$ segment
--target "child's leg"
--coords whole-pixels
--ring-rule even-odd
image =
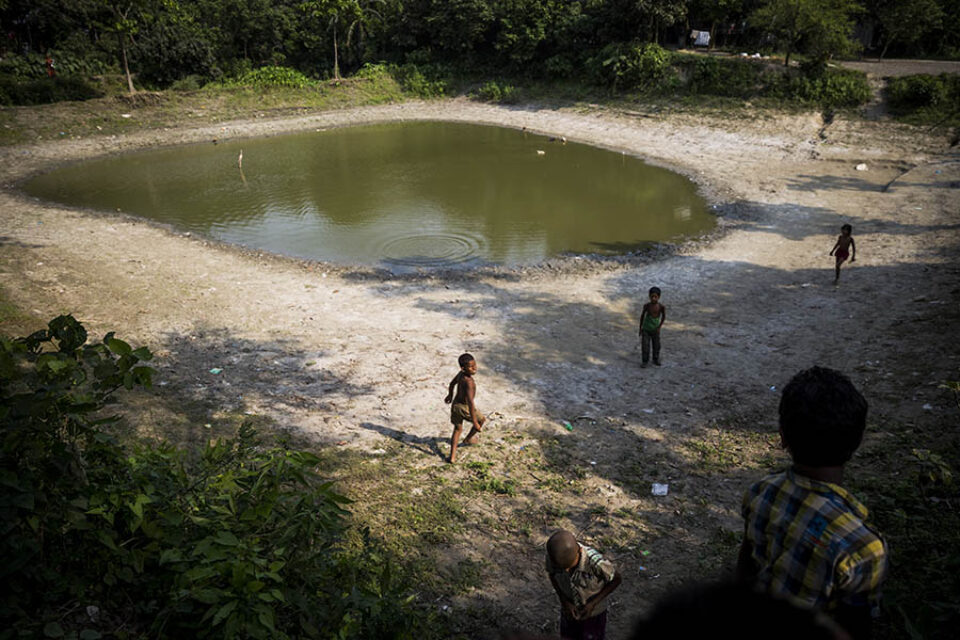
[[[641,334],[642,360],[642,364],[646,365],[649,360],[650,356],[650,348],[651,338],[650,334],[646,331],[642,331]]]
[[[462,423],[458,423],[454,425],[453,433],[451,439],[451,453],[448,462],[452,463],[456,461],[456,455],[460,437],[462,430]]]
[[[835,281],[836,283],[839,279],[840,275],[840,270],[842,262],[842,260],[838,258],[836,261],[835,272]]]
[[[659,331],[652,334],[651,338],[652,344],[653,357],[653,361],[655,365],[660,365],[660,350],[661,344]]]
[[[479,436],[486,420],[484,416],[480,416],[478,419],[478,423],[480,428],[472,427],[465,440],[464,439],[464,444],[475,444],[479,442]]]

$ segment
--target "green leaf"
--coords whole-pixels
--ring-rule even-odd
[[[121,356],[128,355],[133,351],[129,344],[122,340],[112,337],[105,341],[109,349],[114,353]]]
[[[236,608],[238,601],[232,600],[220,608],[215,615],[212,622],[212,626],[216,626]]]
[[[131,353],[140,360],[145,361],[150,361],[153,356],[152,352],[146,347],[139,347]]]
[[[222,545],[227,546],[237,546],[239,542],[238,538],[231,532],[222,530],[218,532],[215,538],[216,542]]]
[[[56,622],[48,622],[44,627],[44,633],[45,637],[52,638],[60,638],[64,636],[64,632],[60,624]]]

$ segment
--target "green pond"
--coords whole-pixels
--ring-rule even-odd
[[[28,194],[67,205],[132,214],[222,241],[295,257],[352,264],[370,264],[398,271],[420,268],[532,263],[562,253],[622,253],[659,241],[675,240],[710,230],[715,221],[692,181],[624,154],[500,127],[434,122],[418,122],[349,127],[268,138],[180,146],[86,161],[40,175],[23,184]]]

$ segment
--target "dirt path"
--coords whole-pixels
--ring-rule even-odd
[[[797,370],[817,363],[849,373],[870,399],[872,420],[939,424],[952,406],[937,384],[960,375],[956,328],[960,313],[958,246],[960,239],[960,157],[947,155],[946,141],[888,123],[836,121],[826,127],[815,114],[706,122],[691,116],[645,118],[592,109],[501,108],[457,100],[340,111],[288,120],[240,122],[202,129],[150,131],[118,139],[91,139],[0,149],[0,266],[7,295],[40,319],[70,311],[98,335],[108,330],[155,349],[164,384],[151,395],[148,422],[190,427],[189,411],[260,414],[326,442],[377,448],[387,439],[440,439],[449,435],[442,398],[460,352],[472,351],[480,363],[478,405],[495,416],[491,431],[535,427],[564,433],[557,423],[585,416],[581,446],[598,484],[611,485],[617,458],[639,446],[671,448],[731,413],[756,419],[758,430],[773,430],[777,391]],[[167,144],[403,119],[440,119],[516,126],[628,152],[684,171],[703,185],[722,217],[724,232],[713,240],[622,263],[585,257],[556,260],[536,268],[410,279],[281,259],[230,249],[131,219],[69,210],[36,202],[15,192],[15,181],[60,161]],[[663,331],[663,367],[640,370],[635,326],[645,290],[653,284],[661,287],[670,318]],[[742,477],[722,487],[705,487],[665,470],[662,479],[691,495],[707,495],[716,506],[716,522],[735,528]],[[835,288],[829,251],[843,222],[852,223],[859,253]],[[484,597],[502,604],[543,590],[525,583],[522,575],[515,580],[502,579]],[[516,623],[539,629],[548,611],[515,614]],[[696,543],[713,523],[682,530],[675,538]],[[651,597],[637,584],[624,589],[621,599]],[[441,464],[436,456],[425,456],[423,464]]]

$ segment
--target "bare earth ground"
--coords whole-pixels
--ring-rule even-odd
[[[455,100],[346,110],[290,119],[234,122],[213,127],[146,131],[113,139],[72,140],[0,149],[0,267],[7,296],[42,320],[70,311],[98,336],[109,330],[155,351],[163,385],[139,398],[134,420],[190,443],[202,440],[227,418],[252,414],[388,466],[383,451],[405,462],[393,471],[414,478],[392,502],[430,500],[440,484],[467,482],[471,463],[495,459],[498,479],[517,478],[520,494],[468,499],[463,517],[476,525],[440,548],[449,566],[473,559],[481,569],[480,584],[437,605],[455,613],[481,609],[480,624],[548,631],[555,628],[556,606],[542,569],[542,544],[552,528],[565,525],[614,554],[626,578],[611,607],[610,638],[625,638],[630,620],[671,584],[718,571],[737,542],[739,498],[747,484],[783,459],[775,447],[775,413],[779,390],[794,372],[816,363],[849,373],[871,402],[871,427],[858,460],[865,468],[893,424],[909,424],[920,434],[956,423],[952,398],[937,385],[958,376],[957,320],[960,316],[960,158],[943,137],[888,123],[836,119],[828,127],[814,114],[707,120],[689,115],[654,117],[596,109],[505,108]],[[129,218],[75,211],[34,201],[16,192],[16,181],[63,161],[164,145],[392,120],[461,120],[522,128],[631,153],[683,171],[701,184],[722,218],[716,237],[621,260],[569,257],[531,268],[405,277],[289,260],[232,249]],[[493,417],[481,446],[465,449],[464,463],[453,469],[442,464],[449,428],[443,397],[461,351],[472,351],[479,361],[478,406]],[[668,311],[661,368],[640,369],[636,325],[645,290],[659,285]],[[843,222],[852,223],[859,253],[835,288],[829,251]],[[670,483],[668,497],[651,497],[650,482]],[[573,493],[547,488],[550,477],[577,489]],[[560,459],[570,472],[556,474]]]

